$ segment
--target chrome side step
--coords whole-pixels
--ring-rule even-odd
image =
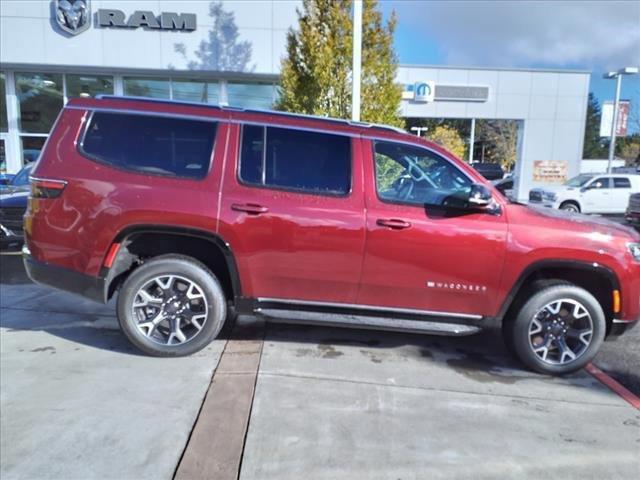
[[[466,336],[481,332],[481,327],[424,320],[413,320],[346,314],[306,311],[299,311],[270,308],[259,308],[255,310],[255,314],[264,317],[269,321],[285,323],[321,325],[328,326],[396,331],[448,336]]]

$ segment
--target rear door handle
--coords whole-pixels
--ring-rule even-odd
[[[411,223],[403,220],[397,219],[378,219],[376,223],[380,226],[398,230],[405,229],[411,227]]]
[[[254,215],[257,215],[266,213],[270,210],[268,208],[257,204],[232,204],[231,209],[235,211],[242,212]]]

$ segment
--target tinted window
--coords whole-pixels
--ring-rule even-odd
[[[378,194],[381,199],[396,202],[424,205],[455,206],[462,206],[468,198],[472,181],[451,163],[438,155],[423,148],[388,142],[375,142],[375,154],[376,182]]]
[[[611,188],[611,178],[609,177],[600,177],[596,179],[588,186],[588,187],[592,189],[606,189]]]
[[[614,183],[614,188],[631,188],[631,184],[629,179],[627,178],[615,178],[613,179]]]
[[[267,128],[255,126],[244,126],[243,131],[240,169],[240,179],[245,183],[305,191],[314,193],[345,194],[350,191],[351,166],[350,139],[344,136],[271,127]]]
[[[203,178],[208,170],[215,136],[216,126],[214,122],[142,115],[95,112],[88,127],[82,146],[85,153],[99,160],[118,167],[146,173],[169,175],[194,178]]]

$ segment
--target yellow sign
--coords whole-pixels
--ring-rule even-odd
[[[551,161],[548,160],[544,161],[534,161],[533,182],[550,183],[556,183],[560,184],[565,182],[568,178],[568,161]]]

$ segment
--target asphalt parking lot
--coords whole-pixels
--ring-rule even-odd
[[[572,478],[636,478],[640,469],[640,412],[585,371],[560,379],[529,373],[508,356],[496,332],[458,338],[268,324],[246,316],[203,351],[186,359],[154,359],[139,354],[118,331],[112,305],[100,305],[31,284],[22,271],[19,256],[1,255],[0,260],[0,377],[1,435],[0,476],[3,480],[34,478],[122,479],[219,478],[265,479],[332,478],[538,478],[545,476]],[[607,342],[596,363],[638,394],[639,329],[614,342]]]

